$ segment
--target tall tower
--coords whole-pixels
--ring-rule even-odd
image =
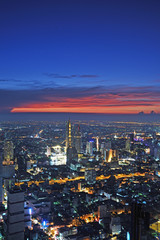
[[[125,150],[129,152],[130,152],[130,140],[129,137],[126,141],[125,146]]]
[[[91,140],[92,141],[87,142],[86,147],[86,153],[90,155],[91,156],[93,156],[93,143],[95,143]]]
[[[22,192],[19,188],[15,187],[13,189],[9,190],[8,197],[8,206],[7,231],[7,240],[14,240],[12,239],[24,240],[24,192]]]
[[[99,150],[99,137],[97,135],[96,140],[96,146],[98,152]]]
[[[74,140],[75,147],[77,151],[77,153],[81,153],[82,151],[82,141],[80,128],[79,124],[75,131]]]
[[[71,122],[69,119],[66,126],[66,150],[67,152],[67,148],[70,147],[71,147],[72,143],[71,130]]]
[[[8,140],[4,142],[4,158],[3,165],[11,165],[13,164],[14,154],[14,149],[13,142],[9,140]]]

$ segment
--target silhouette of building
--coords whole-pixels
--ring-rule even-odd
[[[149,230],[150,220],[150,215],[149,213],[144,211],[142,205],[137,203],[138,202],[134,202],[132,205],[131,216],[131,240],[141,240],[142,235],[143,231],[147,232]]]
[[[82,152],[82,138],[79,124],[78,126],[75,130],[74,139],[74,144],[78,154]]]
[[[12,239],[24,240],[24,192],[23,192],[17,187],[13,187],[15,188],[10,189],[8,193],[8,204],[7,223],[7,240],[14,240]]]
[[[67,149],[67,165],[70,166],[70,164],[74,164],[74,163],[78,162],[78,156],[77,151],[75,147],[69,146]]]

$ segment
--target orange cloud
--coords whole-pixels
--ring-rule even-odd
[[[73,98],[60,97],[55,99],[54,97],[48,96],[45,97],[46,102],[42,101],[37,103],[35,102],[27,104],[22,104],[21,106],[13,108],[10,112],[62,112],[83,113],[122,113],[120,114],[127,113],[136,113],[140,111],[144,111],[149,113],[150,111],[154,110],[155,112],[159,112],[160,105],[160,101],[155,96],[153,97],[145,93],[133,93],[117,94],[106,93],[87,97]]]

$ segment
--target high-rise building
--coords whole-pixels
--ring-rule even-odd
[[[14,161],[14,146],[12,141],[8,140],[4,142],[4,158],[3,165],[10,165],[14,164],[13,159]]]
[[[95,143],[91,140],[92,141],[87,142],[86,149],[86,153],[90,155],[91,157],[93,154],[93,143]]]
[[[117,235],[121,233],[121,226],[120,217],[116,217],[114,215],[111,219],[110,228],[112,235]],[[134,239],[136,240],[136,238]]]
[[[18,168],[18,172],[24,174],[26,172],[27,168],[27,162],[30,160],[28,156],[25,151],[20,151],[22,152],[18,152],[16,155]]]
[[[111,149],[112,148],[112,144],[111,141],[108,141],[105,143],[106,149]]]
[[[24,192],[22,192],[19,188],[15,187],[11,189],[10,189],[8,193],[8,205],[7,224],[7,240],[13,240],[17,239],[20,240],[24,240]]]
[[[32,213],[33,215],[32,211],[33,211],[31,207],[30,208],[26,202],[24,202],[24,226],[27,227],[31,228],[32,224],[31,217],[32,219]]]
[[[105,157],[105,161],[107,162],[111,162],[112,158],[116,158],[117,156],[117,151],[116,150],[108,149],[110,150],[106,150]]]
[[[85,180],[87,183],[88,184],[92,184],[96,183],[96,172],[94,168],[88,168],[90,169],[86,169],[85,172]]]
[[[77,162],[78,162],[78,156],[77,151],[75,147],[69,146],[67,149],[67,163],[68,167],[69,165],[74,163]]]
[[[70,148],[72,145],[72,137],[71,133],[72,135],[71,130],[71,122],[69,119],[66,125],[66,152],[69,146]]]
[[[129,152],[130,152],[130,139],[127,139],[125,143],[125,150]]]
[[[97,135],[96,140],[96,148],[98,152],[99,150],[99,137]]]
[[[99,219],[105,218],[106,217],[110,215],[110,213],[107,205],[101,205],[99,206],[98,207],[98,215]]]
[[[149,212],[145,212],[142,205],[137,203],[138,202],[133,202],[131,212],[131,240],[141,240],[142,238],[142,231],[144,230],[146,233],[149,229],[150,223],[150,214]]]
[[[82,138],[79,124],[75,131],[74,140],[74,144],[77,151],[77,153],[81,153],[82,151]]]

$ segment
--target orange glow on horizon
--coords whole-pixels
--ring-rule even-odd
[[[145,100],[141,97],[133,98],[132,93],[124,98],[122,98],[118,96],[112,96],[108,95],[107,97],[104,95],[87,97],[77,98],[59,98],[55,99],[50,97],[47,98],[48,102],[33,103],[27,104],[23,104],[12,109],[11,112],[14,113],[25,113],[30,112],[34,113],[39,112],[41,113],[46,112],[55,112],[59,113],[63,112],[63,113],[67,112],[74,113],[98,113],[121,114],[136,114],[139,112],[144,111],[145,113],[149,113],[152,111],[154,111],[158,113],[160,108],[160,103],[151,98]]]
[[[141,111],[142,111],[142,108],[136,108],[138,107],[131,108],[128,106],[125,107],[116,107],[108,108],[110,107],[104,108],[100,107],[95,108],[89,107],[91,108],[79,108],[81,107],[73,108],[47,108],[41,107],[37,108],[33,107],[24,107],[14,108],[10,111],[13,113],[23,113],[27,112],[36,113],[48,113],[54,112],[52,113],[68,113],[66,112],[75,113],[99,113],[122,114],[136,114]],[[153,107],[149,108],[151,109],[146,109],[149,110],[144,112],[146,113],[150,113],[153,109]],[[159,112],[157,111],[156,111],[157,113]]]

